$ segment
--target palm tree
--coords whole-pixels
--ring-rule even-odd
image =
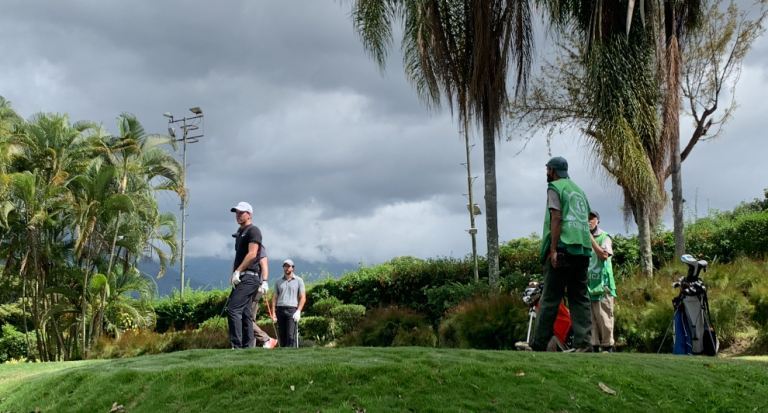
[[[386,59],[393,42],[393,25],[398,21],[403,24],[404,36],[401,45],[406,76],[428,108],[440,109],[442,97],[446,99],[452,110],[456,109],[460,123],[472,118],[481,128],[483,140],[486,216],[489,283],[496,284],[499,277],[499,254],[495,142],[502,119],[502,112],[507,102],[507,80],[509,64],[512,59],[516,93],[524,92],[529,73],[533,40],[530,3],[526,0],[353,0],[351,15],[355,29],[370,57],[384,70]]]

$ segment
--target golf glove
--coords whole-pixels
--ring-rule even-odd
[[[298,310],[296,310],[292,317],[295,322],[298,323],[299,323],[301,316],[301,312]]]
[[[263,281],[259,289],[262,294],[265,295],[268,293],[269,289],[268,283],[267,281]]]
[[[235,287],[236,286],[241,282],[240,277],[241,273],[238,271],[234,271],[232,277],[232,283]]]

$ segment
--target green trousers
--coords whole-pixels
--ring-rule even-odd
[[[553,328],[559,309],[559,305],[567,293],[572,326],[574,337],[573,348],[591,348],[591,304],[588,289],[588,275],[589,257],[571,255],[566,252],[564,257],[569,266],[556,268],[552,267],[549,257],[544,264],[543,272],[544,278],[544,288],[536,318],[535,337],[532,347],[534,351],[546,351],[547,346],[553,335]]]

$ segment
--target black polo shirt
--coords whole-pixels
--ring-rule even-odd
[[[262,235],[258,227],[250,225],[239,229],[236,235],[235,246],[236,254],[234,264],[234,271],[238,268],[245,258],[248,253],[250,243],[258,243],[260,249],[262,242]],[[257,253],[257,258],[252,262],[246,270],[255,272],[260,274],[261,271]]]

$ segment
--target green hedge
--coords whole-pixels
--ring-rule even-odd
[[[181,331],[189,328],[194,329],[205,321],[222,314],[222,310],[229,294],[229,290],[214,290],[210,291],[196,290],[186,290],[183,299],[176,293],[158,300],[153,303],[156,315],[156,324],[155,331],[163,333],[172,328],[176,331]]]
[[[26,358],[29,354],[29,350],[24,333],[19,332],[11,324],[4,324],[1,329],[2,333],[0,336],[0,364],[13,359],[17,359]]]

